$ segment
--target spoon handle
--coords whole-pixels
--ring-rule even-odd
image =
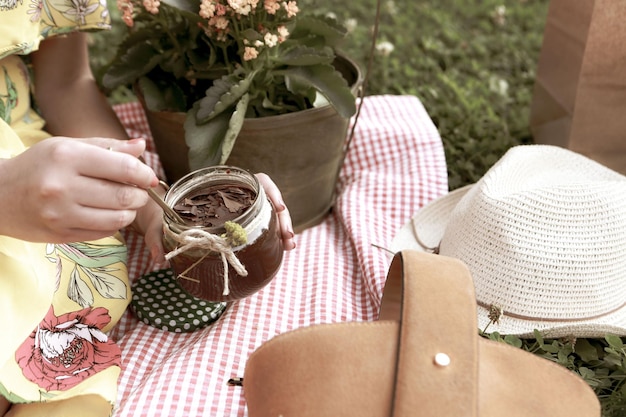
[[[148,187],[147,191],[150,197],[164,210],[165,214],[173,220],[183,225],[185,222],[176,211],[166,204],[164,200],[156,193],[154,189]]]
[[[165,202],[152,188],[148,188],[147,191],[150,197],[163,209],[165,213],[170,219],[175,221],[181,224],[185,224],[185,222],[179,214],[175,210],[165,203]],[[138,158],[141,162],[147,165],[145,159],[140,155]]]

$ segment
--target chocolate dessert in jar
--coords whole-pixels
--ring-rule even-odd
[[[166,255],[175,274],[178,284],[192,296],[214,302],[239,300],[255,293],[269,283],[280,268],[283,256],[283,247],[277,217],[272,204],[255,176],[243,169],[230,166],[214,166],[192,172],[173,184],[164,197],[165,202],[177,212],[185,223],[181,223],[164,215],[164,244]]]

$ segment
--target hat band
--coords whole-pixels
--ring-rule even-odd
[[[626,306],[626,302],[619,306],[609,311],[604,313],[586,317],[574,318],[549,318],[529,316],[513,313],[507,311],[497,306],[496,307],[500,310],[500,314],[511,318],[529,321],[552,322],[575,322],[586,321],[596,319],[610,315],[618,311]],[[481,307],[486,309],[489,311],[495,305],[491,304],[487,304],[477,300],[477,304]]]

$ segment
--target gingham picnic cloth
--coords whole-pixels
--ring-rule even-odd
[[[448,191],[446,163],[440,136],[422,104],[415,96],[366,96],[355,130],[355,134],[338,180],[338,197],[334,208],[321,224],[306,230],[296,236],[297,248],[285,254],[281,269],[270,284],[249,298],[231,304],[221,318],[210,326],[191,333],[171,333],[140,322],[129,309],[110,336],[121,345],[123,361],[118,400],[114,413],[115,417],[162,416],[247,416],[243,388],[230,386],[227,382],[230,378],[243,376],[247,358],[259,345],[278,334],[310,324],[376,320],[391,254],[385,250],[398,230],[420,207]],[[146,136],[150,148],[145,160],[162,176],[162,171],[151,140],[143,111],[136,102],[114,107],[132,137]],[[158,267],[150,264],[142,239],[131,231],[126,231],[131,280]]]

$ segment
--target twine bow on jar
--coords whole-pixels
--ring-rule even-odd
[[[165,259],[168,261],[174,257],[189,250],[198,249],[207,250],[206,254],[200,258],[185,270],[178,275],[177,279],[180,278],[194,281],[198,280],[186,276],[186,273],[196,266],[212,253],[218,253],[222,260],[224,271],[224,287],[222,295],[226,296],[230,294],[229,283],[229,264],[241,276],[248,276],[247,270],[234,253],[233,247],[241,243],[241,236],[239,239],[232,237],[237,233],[241,233],[243,230],[240,225],[233,233],[228,226],[226,235],[219,235],[211,233],[205,230],[195,228],[184,230],[178,234],[166,228],[166,235],[177,243],[177,247],[165,255]],[[245,235],[243,238],[245,244]]]

